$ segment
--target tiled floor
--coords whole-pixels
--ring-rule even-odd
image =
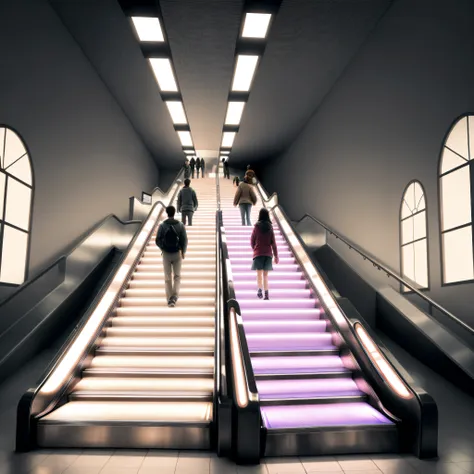
[[[386,344],[409,371],[418,384],[426,389],[436,400],[438,405],[440,426],[439,443],[440,459],[423,462],[410,455],[391,455],[283,458],[267,458],[258,466],[244,467],[236,465],[211,453],[164,451],[107,451],[103,450],[51,451],[39,451],[26,454],[14,454],[14,446],[16,405],[21,395],[39,376],[54,353],[55,347],[41,354],[13,378],[0,386],[0,474],[217,474],[301,474],[310,473],[327,474],[331,473],[398,474],[474,474],[474,399],[463,393],[416,361],[390,341],[385,339]]]

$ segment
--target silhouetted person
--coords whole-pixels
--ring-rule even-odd
[[[185,179],[189,179],[191,175],[191,168],[188,160],[186,159],[183,167],[184,171],[184,177]]]
[[[197,156],[196,163],[196,168],[197,174],[197,178],[199,178],[199,176],[201,168],[201,159],[198,157]]]
[[[194,212],[198,209],[198,200],[195,191],[190,186],[191,181],[188,179],[184,179],[184,187],[180,191],[178,195],[177,204],[178,212],[182,213],[182,222],[185,226],[188,219],[189,226],[192,226],[192,220]]]
[[[194,180],[195,170],[195,165],[196,161],[194,157],[195,156],[193,156],[190,161],[191,172],[191,176]]]
[[[228,162],[224,157],[222,160],[223,165],[224,177],[225,178],[226,178],[230,179],[229,166]]]
[[[162,250],[166,296],[169,306],[174,308],[179,296],[182,260],[184,259],[187,248],[187,234],[184,225],[174,218],[176,210],[173,206],[167,206],[166,211],[168,218],[160,224],[157,235],[156,242],[157,246]]]
[[[204,178],[205,176],[205,162],[203,158],[201,158],[201,177]]]

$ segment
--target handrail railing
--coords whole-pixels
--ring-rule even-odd
[[[374,265],[378,270],[382,271],[399,282],[400,284],[404,286],[428,303],[428,311],[431,316],[434,308],[449,318],[464,329],[471,335],[474,335],[474,329],[462,321],[449,311],[421,292],[410,283],[404,279],[395,272],[364,251],[359,247],[335,231],[317,218],[307,213],[297,222],[301,222],[303,219],[308,218],[312,220],[322,227],[328,232],[349,247],[349,249],[354,251]],[[273,193],[270,197],[259,181],[258,186],[261,192],[263,190],[262,197],[266,203],[268,203],[275,198],[276,202],[275,206],[278,206],[277,193]]]
[[[153,232],[159,224],[163,211],[176,197],[179,187],[179,181],[177,178],[172,186],[173,190],[170,199],[166,204],[160,201],[154,204],[147,218],[128,246],[117,270],[111,281],[104,290],[97,304],[91,305],[84,320],[84,324],[76,330],[69,340],[65,350],[58,355],[39,384],[33,389],[28,390],[20,401],[18,409],[17,434],[17,450],[28,450],[30,446],[32,416],[38,415],[52,409],[65,393],[86,360],[96,342],[100,337],[103,328],[117,304],[136,267]]]

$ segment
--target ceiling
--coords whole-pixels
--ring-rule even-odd
[[[275,156],[290,146],[391,4],[391,0],[283,0],[269,34],[266,49],[258,68],[231,155],[232,164],[253,163]],[[183,159],[180,143],[165,105],[162,100],[152,72],[142,54],[139,45],[117,0],[86,1],[82,0],[50,0],[51,4],[120,106],[160,167],[171,169],[179,166]],[[220,143],[234,65],[234,53],[243,11],[244,0],[159,0],[178,81],[196,149],[204,156],[217,156]]]

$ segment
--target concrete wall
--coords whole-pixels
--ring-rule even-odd
[[[158,181],[158,169],[128,120],[60,20],[46,0],[5,0],[0,3],[0,123],[14,128],[20,133],[30,150],[35,176],[35,188],[29,277],[33,276],[65,251],[86,231],[108,214],[114,213],[123,219],[127,217],[129,195],[141,196],[141,191],[153,189]]]
[[[419,179],[424,186],[427,194],[429,235],[430,296],[474,326],[474,287],[472,283],[441,288],[441,273],[437,173],[439,156],[444,137],[455,118],[464,113],[474,111],[474,30],[472,26],[474,2],[467,0],[397,0],[293,144],[286,152],[268,164],[260,176],[269,191],[278,191],[281,203],[293,220],[299,219],[305,212],[313,214],[396,270],[400,270],[399,215],[402,192],[411,179]]]

